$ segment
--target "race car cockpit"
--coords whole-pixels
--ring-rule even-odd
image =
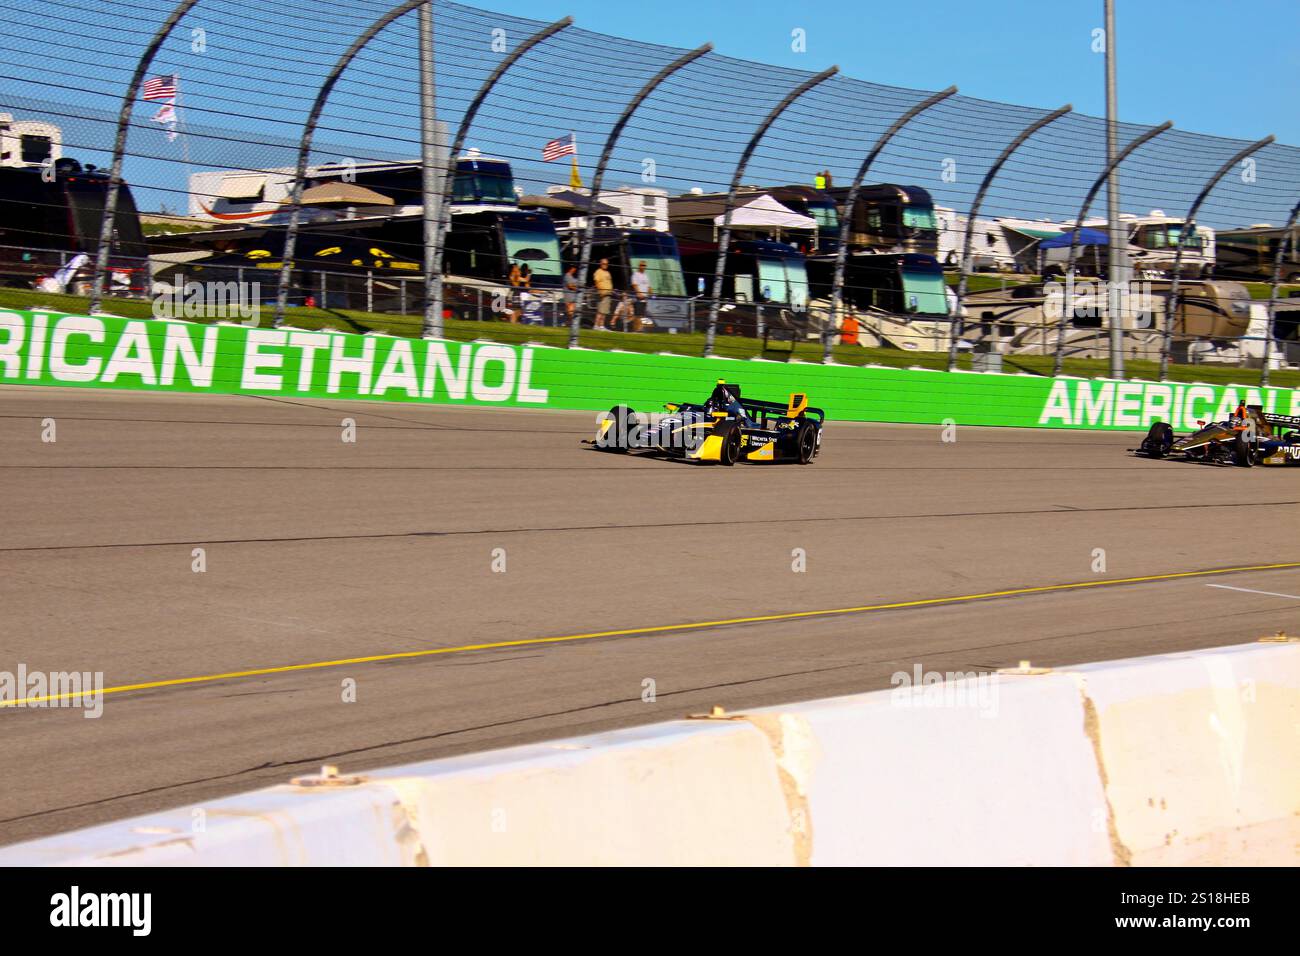
[[[739,420],[747,426],[753,427],[754,423],[741,404],[740,399],[740,386],[719,382],[714,388],[704,406],[707,412],[722,411]]]

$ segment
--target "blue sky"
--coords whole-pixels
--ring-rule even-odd
[[[493,0],[488,8],[540,19],[572,15],[582,28],[676,46],[692,46],[710,40],[722,54],[814,71],[835,64],[850,75],[882,84],[936,90],[954,83],[967,95],[1049,109],[1070,101],[1079,112],[1104,115],[1104,58],[1092,51],[1092,31],[1103,26],[1103,0],[935,0],[883,3],[878,0],[826,0],[801,6],[775,0],[657,0],[653,4],[596,0]],[[1275,133],[1280,142],[1300,146],[1300,0],[1116,0],[1121,119],[1150,125],[1169,119],[1182,129],[1244,139]],[[807,52],[791,52],[791,30],[806,30]]]

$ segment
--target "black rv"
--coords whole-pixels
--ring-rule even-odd
[[[854,209],[850,212],[849,245],[850,251],[923,254],[933,256],[938,253],[938,231],[933,201],[928,191],[920,187],[891,184],[875,184],[861,186]],[[848,187],[835,187],[827,191],[841,204],[847,202]]]
[[[645,317],[651,321],[654,330],[668,329],[685,330],[690,326],[690,304],[677,242],[670,233],[647,229],[627,229],[610,226],[594,228],[588,274],[588,285],[592,282],[591,276],[601,259],[608,260],[612,279],[616,290],[631,293],[633,275],[644,262],[650,283],[651,297],[646,307]],[[565,266],[580,264],[583,229],[575,228],[566,232],[563,239]]]
[[[873,309],[897,315],[948,315],[947,295],[942,267],[933,256],[909,253],[901,255],[858,253],[846,257],[842,291],[844,302],[852,309],[864,311]],[[813,299],[830,299],[835,268],[835,255],[812,257],[807,264]]]
[[[725,334],[760,335],[760,328],[782,327],[799,329],[806,326],[809,290],[805,256],[790,245],[769,241],[745,240],[730,243],[725,264],[721,297],[726,306],[720,317],[719,330]],[[718,251],[715,243],[690,243],[682,242],[682,263],[690,294],[711,299]]]
[[[78,254],[96,255],[110,176],[90,166],[84,167],[74,159],[61,158],[49,170],[38,167],[0,167],[0,281],[9,286],[30,287],[41,278],[52,275]],[[149,291],[148,254],[137,210],[129,187],[123,184],[118,193],[110,257],[113,291],[141,294]],[[80,271],[79,278],[89,278],[91,264]]]

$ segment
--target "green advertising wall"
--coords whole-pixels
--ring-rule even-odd
[[[431,341],[319,331],[278,330],[42,312],[0,311],[0,383],[158,391],[602,410],[620,402],[650,413],[669,401],[702,400],[719,378],[740,384],[748,396],[781,401],[792,391],[803,391],[834,420],[1099,429],[1144,429],[1155,420],[1169,421],[1178,430],[1194,428],[1198,419],[1222,419],[1241,398],[1275,412],[1300,415],[1300,390],[1175,383],[1135,382],[702,358],[478,342]]]

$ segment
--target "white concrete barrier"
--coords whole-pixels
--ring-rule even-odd
[[[1300,645],[1276,643],[1085,666],[1072,671],[1088,706],[1088,731],[1107,781],[1108,806],[1116,845],[1132,865],[1247,863],[1290,866],[1300,862],[1300,696],[1297,672]]]
[[[319,785],[287,785],[0,849],[0,865],[620,865],[1069,864],[1296,863],[1300,833],[1300,643],[1257,644],[935,684],[927,677],[910,687],[700,720],[689,720],[388,769]]]

